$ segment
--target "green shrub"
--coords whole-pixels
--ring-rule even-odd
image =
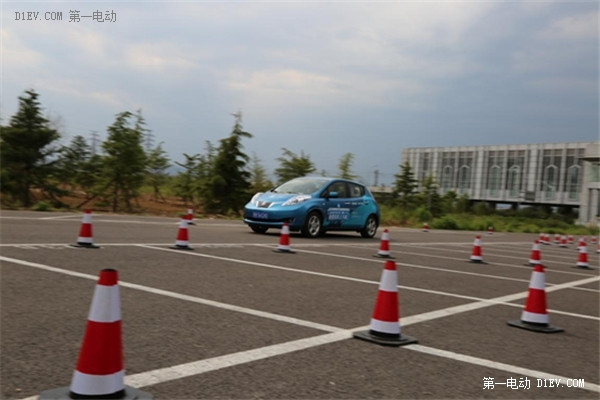
[[[450,216],[444,216],[440,218],[433,221],[432,227],[435,229],[440,229],[457,230],[458,228],[458,224],[456,220]]]
[[[36,203],[32,208],[33,211],[51,211],[53,210],[52,206],[48,203],[44,201],[40,201]]]

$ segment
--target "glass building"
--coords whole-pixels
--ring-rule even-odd
[[[541,204],[556,206],[570,206],[579,208],[579,222],[584,224],[597,223],[600,216],[600,142],[571,142],[567,143],[454,147],[405,148],[402,152],[402,163],[408,161],[417,180],[421,184],[426,176],[432,175],[438,184],[438,193],[443,194],[449,191],[454,191],[460,195],[465,193],[472,200],[496,203]]]

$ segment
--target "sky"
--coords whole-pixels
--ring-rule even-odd
[[[363,183],[374,184],[377,170],[378,184],[392,184],[400,168],[402,148],[416,147],[599,141],[599,1],[563,1],[211,1],[1,1],[1,84],[0,123],[6,126],[18,108],[18,97],[31,88],[37,92],[46,117],[58,128],[66,145],[76,134],[91,139],[93,131],[101,141],[118,113],[141,110],[156,146],[160,142],[172,161],[184,162],[184,154],[205,154],[207,140],[216,145],[233,131],[234,113],[242,113],[243,128],[254,136],[242,141],[244,153],[256,156],[269,175],[278,167],[283,148],[308,156],[319,172],[335,176],[342,155],[354,153],[352,171]]]

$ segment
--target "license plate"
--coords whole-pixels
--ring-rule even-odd
[[[256,211],[252,213],[252,217],[256,219],[268,219],[268,213],[266,212],[256,212]]]

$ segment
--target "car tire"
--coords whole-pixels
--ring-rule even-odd
[[[253,232],[261,234],[263,234],[267,232],[268,228],[266,227],[254,225],[250,225],[250,229],[251,228]]]
[[[315,211],[311,211],[306,218],[303,228],[301,229],[301,233],[305,236],[311,238],[315,238],[320,236],[324,233],[323,226],[323,219],[320,213]]]
[[[367,219],[364,227],[360,232],[360,233],[363,238],[372,238],[375,236],[378,226],[377,217],[376,219],[375,215],[371,214]]]

